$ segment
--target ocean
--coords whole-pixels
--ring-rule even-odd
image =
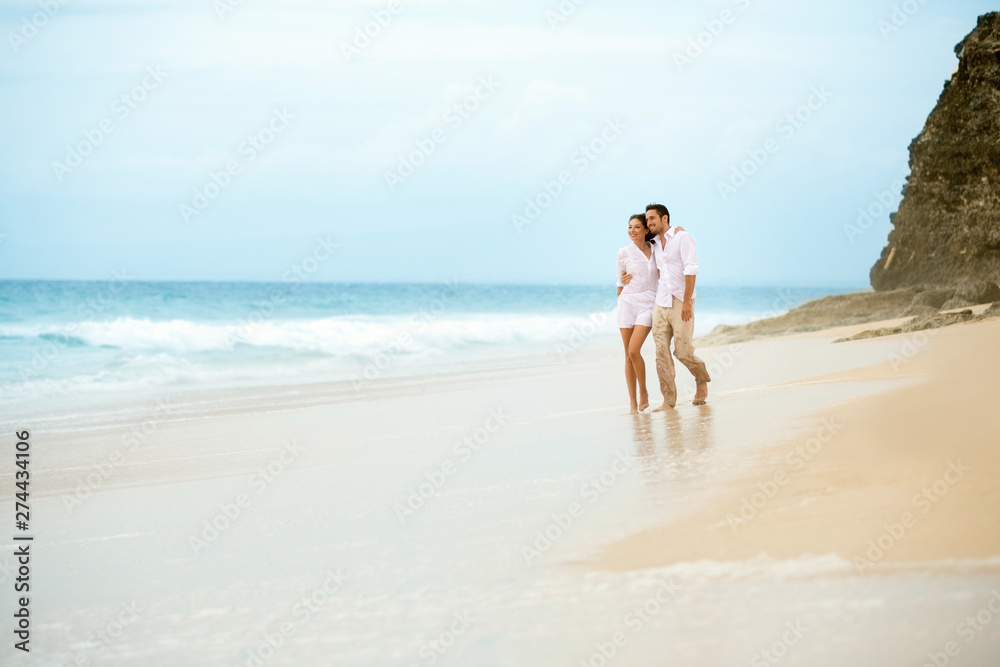
[[[332,381],[414,374],[474,361],[551,358],[566,361],[568,353],[595,345],[618,344],[614,286],[525,286],[521,285],[208,282],[142,282],[121,277],[105,281],[0,281],[0,394],[9,402],[83,394]],[[849,290],[791,287],[698,287],[696,334],[701,336],[721,324],[738,324],[784,312],[809,299]]]

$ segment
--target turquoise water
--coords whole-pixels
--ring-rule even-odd
[[[385,285],[316,283],[142,282],[122,278],[105,281],[0,281],[0,391],[12,401],[62,393],[129,390],[167,386],[196,387],[349,379],[377,367],[383,375],[415,373],[429,366],[474,359],[558,353],[566,347],[616,342],[614,286],[511,286],[444,284]],[[761,288],[700,286],[697,304],[697,334],[703,334],[720,324],[736,324],[782,312],[809,299],[846,290],[811,288]]]

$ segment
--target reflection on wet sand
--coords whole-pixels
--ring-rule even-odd
[[[713,422],[713,409],[711,405],[703,405],[684,410],[673,410],[662,413],[633,415],[633,438],[635,445],[635,453],[645,474],[650,475],[657,482],[676,477],[679,473],[694,465],[714,447]]]

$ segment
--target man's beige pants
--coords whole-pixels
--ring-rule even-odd
[[[693,343],[694,317],[685,323],[681,318],[682,302],[675,298],[672,307],[666,308],[654,303],[652,319],[652,333],[656,350],[656,369],[665,403],[672,406],[676,405],[677,394],[675,380],[675,367],[671,353],[671,340],[674,344],[674,354],[680,362],[684,364],[692,374],[697,382],[709,382],[711,379],[703,361],[695,355]]]

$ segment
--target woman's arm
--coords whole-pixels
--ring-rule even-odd
[[[621,294],[625,285],[627,285],[631,278],[627,273],[624,249],[621,249],[618,254],[616,263],[617,271],[617,297]]]

